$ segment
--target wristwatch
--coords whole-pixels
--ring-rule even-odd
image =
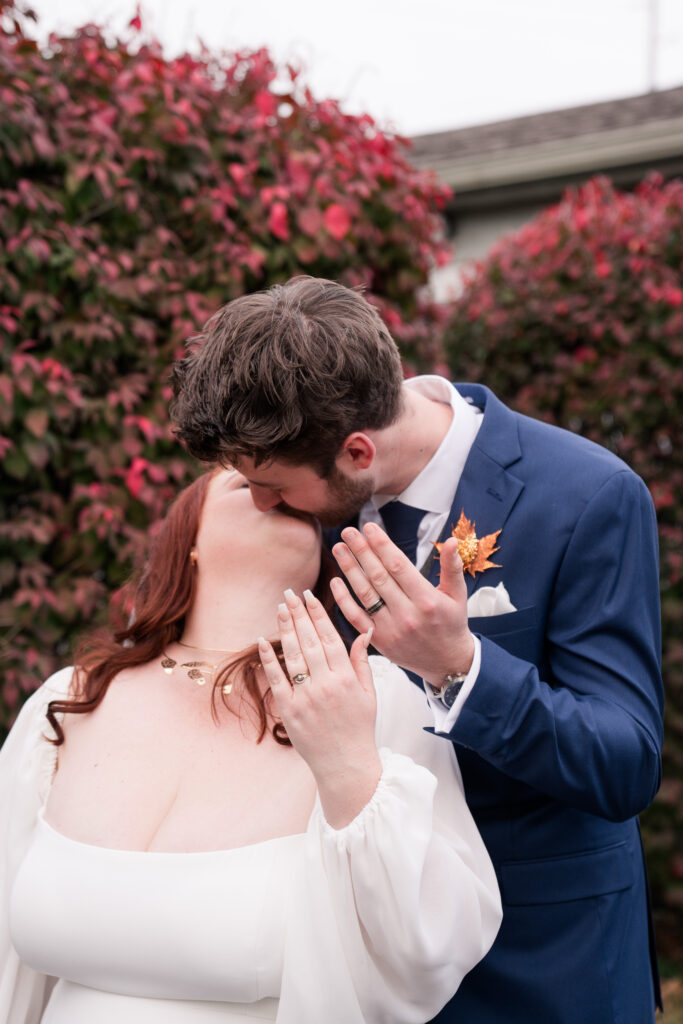
[[[467,673],[450,673],[445,675],[439,687],[429,684],[434,696],[440,699],[446,707],[450,709],[454,703],[462,687],[467,676]]]

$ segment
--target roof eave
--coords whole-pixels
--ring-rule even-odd
[[[413,161],[418,166],[431,169],[460,195],[467,192],[492,189],[555,178],[586,176],[611,168],[628,165],[655,164],[660,161],[683,157],[683,116],[670,119],[651,121],[638,125],[563,139],[460,157],[445,156],[434,159],[414,156]]]

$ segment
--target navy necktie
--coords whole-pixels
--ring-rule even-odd
[[[392,541],[404,552],[415,565],[418,544],[417,533],[420,523],[425,514],[425,510],[416,508],[398,501],[391,501],[381,506],[380,511],[387,533]]]

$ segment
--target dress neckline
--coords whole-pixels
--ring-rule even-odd
[[[38,821],[41,826],[60,841],[88,851],[95,851],[103,854],[127,856],[135,855],[152,858],[197,857],[203,857],[235,855],[245,851],[252,852],[259,848],[263,848],[275,843],[282,843],[294,840],[300,841],[307,833],[294,833],[283,836],[270,838],[236,847],[211,850],[183,851],[143,850],[108,847],[71,838],[58,830],[45,819],[43,808],[38,812]]]

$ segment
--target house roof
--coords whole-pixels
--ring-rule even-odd
[[[450,131],[431,133],[413,138],[412,161],[418,166],[435,170],[462,197],[484,191],[490,196],[491,190],[545,197],[567,184],[595,173],[609,173],[621,184],[632,184],[650,169],[657,168],[668,174],[683,174],[683,86],[648,94],[554,111]]]

